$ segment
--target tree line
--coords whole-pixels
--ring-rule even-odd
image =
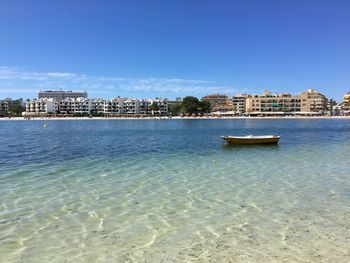
[[[186,115],[196,115],[208,113],[211,111],[211,105],[208,101],[204,100],[199,100],[198,98],[191,96],[186,96],[188,97],[184,97],[182,101],[177,104],[175,104],[169,105],[169,112],[173,115],[185,114]]]

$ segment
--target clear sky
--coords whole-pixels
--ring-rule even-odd
[[[0,0],[0,97],[36,97],[37,90],[52,89],[88,90],[90,97],[112,98],[116,96],[147,97],[158,96],[172,98],[189,95],[201,96],[220,91],[231,96],[237,92],[263,92],[266,88],[276,92],[288,92],[296,94],[309,88],[314,88],[339,101],[350,88],[350,0],[243,0],[239,1],[201,0],[117,0],[113,1],[65,0]]]

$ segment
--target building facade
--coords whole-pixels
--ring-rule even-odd
[[[175,99],[177,100],[168,100],[167,102],[167,106],[168,114],[171,115],[175,116],[180,114],[181,112],[182,98],[179,97]]]
[[[9,112],[9,108],[8,103],[6,100],[0,100],[0,117],[3,117],[8,116]]]
[[[129,98],[127,99],[125,99],[123,103],[123,114],[128,115],[132,115],[139,114],[140,110],[140,100]]]
[[[230,103],[231,103],[227,96],[223,94],[210,94],[212,95],[208,95],[202,98],[202,100],[208,101],[210,103],[212,111],[213,110],[226,110],[230,107]]]
[[[92,110],[91,104],[91,100],[90,100],[86,98],[66,98],[66,99],[59,101],[59,105],[57,113],[64,114],[83,115],[87,115],[91,114],[91,108]]]
[[[44,98],[51,98],[55,100],[55,101],[59,101],[63,100],[67,98],[87,98],[88,96],[87,92],[86,91],[82,92],[65,91],[61,90],[49,90],[47,91],[41,91],[38,93],[38,97],[39,99]]]
[[[342,106],[342,110],[346,111],[350,111],[350,92],[348,92],[348,93],[344,95],[343,100]]]
[[[250,114],[254,113],[279,114],[283,114],[287,112],[293,113],[301,111],[301,98],[297,96],[292,96],[291,94],[287,93],[274,94],[270,91],[265,91],[262,95],[257,94],[249,95],[246,100],[246,112],[250,113]]]
[[[3,100],[0,100],[0,117],[12,116],[16,116],[17,114],[21,114],[25,109],[25,104],[23,101],[23,99],[15,99],[7,98]]]
[[[146,115],[168,115],[168,101],[165,99],[161,99],[158,98],[154,99],[144,99],[140,100],[140,105],[139,110],[140,110],[139,114]]]
[[[166,99],[142,99],[142,100],[130,98],[122,98],[118,97],[110,100],[98,99],[90,99],[80,97],[82,98],[68,98],[58,101],[52,98],[45,98],[29,101],[26,104],[26,111],[23,115],[53,114],[76,115],[91,115],[89,114],[106,116],[121,115],[168,115],[168,104]]]
[[[25,107],[25,103],[24,103],[23,99],[16,99],[6,98],[5,101],[9,103],[8,104],[9,110],[13,109],[17,107]]]
[[[261,114],[270,115],[284,115],[288,114],[309,115],[318,115],[323,114],[327,111],[328,107],[328,99],[322,94],[316,90],[310,89],[306,91],[301,93],[300,95],[294,96],[288,93],[273,93],[270,91],[265,91],[262,95],[256,94],[252,94],[247,96],[246,102],[246,106],[245,111],[250,115],[257,115]]]
[[[105,100],[104,103],[104,114],[107,115],[118,115],[123,114],[124,100],[124,99],[123,99],[119,97],[109,100]]]
[[[51,98],[50,99],[44,98],[40,99],[38,99],[26,102],[26,111],[22,113],[24,114],[22,115],[39,115],[54,114],[58,112],[59,104],[58,102]]]
[[[231,103],[233,111],[234,111],[241,114],[245,112],[246,110],[246,99],[248,98],[248,94],[236,94],[236,95],[232,97],[232,103]]]
[[[304,112],[311,112],[320,113],[320,114],[327,110],[328,99],[327,99],[325,95],[321,94],[318,90],[310,89],[300,94],[301,102],[301,111]]]
[[[91,114],[93,114],[104,115],[105,113],[105,100],[101,99],[95,99],[91,100],[91,111],[90,109]]]

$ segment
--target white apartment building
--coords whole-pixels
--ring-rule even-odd
[[[45,98],[30,101],[26,103],[26,111],[23,115],[40,114],[46,114],[51,113],[77,115],[82,115],[99,114],[108,116],[113,115],[153,115],[151,114],[160,115],[168,115],[168,101],[165,99],[144,99],[140,100],[131,98],[122,98],[118,97],[110,100],[98,99],[89,99],[80,97],[82,98],[68,98],[58,101],[52,98],[49,99]],[[157,110],[152,110],[152,104],[157,104]]]
[[[104,105],[104,114],[109,115],[118,115],[123,114],[124,101],[125,99],[118,97],[111,100],[105,100]]]
[[[157,99],[144,99],[140,100],[140,105],[139,107],[140,111],[139,113],[143,115],[167,115],[168,113],[168,101],[165,99],[155,98]],[[152,109],[152,104],[156,105],[157,110]]]
[[[123,100],[123,114],[130,115],[140,114],[140,100],[130,98]]]
[[[91,102],[91,113],[94,114],[103,114],[105,113],[104,108],[105,110],[105,100],[101,99],[92,99]]]
[[[37,115],[54,114],[58,112],[59,103],[53,99],[41,98],[43,99],[39,99],[26,102],[26,111],[22,113],[24,114],[22,115]]]
[[[66,98],[66,99],[59,101],[59,104],[58,113],[63,114],[86,115],[88,115],[91,113],[92,105],[91,100],[90,100],[86,98]]]

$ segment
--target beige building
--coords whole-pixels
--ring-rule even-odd
[[[345,111],[350,111],[350,92],[348,92],[348,93],[344,95],[343,99],[342,108]]]
[[[274,94],[270,91],[265,91],[262,95],[256,94],[249,95],[246,100],[246,112],[252,114],[256,113],[257,114],[261,113],[270,114],[283,114],[287,112],[291,112],[292,113],[301,111],[301,98],[298,96],[292,96],[291,94],[287,93]]]
[[[328,99],[327,99],[325,95],[321,94],[319,91],[313,89],[309,89],[306,91],[301,93],[299,97],[301,98],[301,111],[304,112],[311,112],[322,113],[327,110]]]
[[[222,110],[227,109],[230,107],[230,103],[231,103],[226,95],[220,94],[210,94],[212,95],[208,95],[202,98],[202,100],[208,101],[210,103],[212,111],[213,110]]]
[[[246,102],[246,112],[251,115],[252,114],[279,115],[292,114],[300,114],[298,115],[307,114],[320,114],[324,113],[327,109],[328,99],[322,94],[316,90],[310,89],[297,96],[294,96],[288,93],[283,93],[275,94],[270,91],[265,91],[262,95],[256,94],[248,95]]]

